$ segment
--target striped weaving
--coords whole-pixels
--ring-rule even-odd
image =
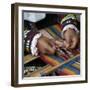
[[[57,53],[59,54],[55,55],[44,55],[40,57],[44,62],[53,66],[59,65],[60,64],[70,59],[73,59],[67,63],[66,63],[63,65],[57,68],[55,71],[57,74],[57,75],[61,75],[59,76],[64,75],[79,75],[80,73],[80,50],[78,47],[77,49],[70,51],[64,50],[64,49]],[[55,24],[57,25],[50,26],[46,28],[45,29],[47,33],[48,31],[48,35],[49,34],[54,38],[60,38],[61,36],[61,32],[60,25],[59,24]]]

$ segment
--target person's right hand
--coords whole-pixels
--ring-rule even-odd
[[[79,41],[79,34],[74,30],[70,28],[67,28],[69,29],[65,31],[64,34],[64,41],[65,39],[64,46],[68,49],[73,49],[78,45]]]

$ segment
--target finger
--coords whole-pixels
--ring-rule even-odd
[[[55,44],[55,42],[50,40],[48,43],[50,46],[54,46]]]
[[[49,40],[48,43],[51,47],[51,48],[56,49],[55,40]]]
[[[55,49],[50,46],[47,48],[46,47],[45,53],[48,54],[54,54],[55,53]]]
[[[56,46],[59,47],[63,47],[63,40],[62,42],[60,41],[55,41]]]
[[[70,43],[71,41],[71,37],[70,37],[66,35],[64,39],[65,39],[67,43]]]
[[[63,43],[63,47],[68,49],[70,47],[70,43],[67,43],[65,40]]]
[[[76,46],[78,42],[78,39],[77,38],[73,38],[72,43],[70,47],[72,49],[74,49]]]
[[[54,54],[55,52],[55,48],[51,45],[50,40],[49,42],[45,42],[43,46],[43,51],[41,51],[45,54]]]
[[[67,49],[70,48],[72,41],[72,37],[71,37],[67,35],[65,36],[65,40],[64,44]]]

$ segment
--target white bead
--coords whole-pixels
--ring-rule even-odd
[[[31,42],[29,41],[28,39],[27,43]]]

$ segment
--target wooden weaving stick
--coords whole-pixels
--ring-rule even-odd
[[[34,60],[38,58],[40,56],[33,56],[30,54],[25,56],[24,57],[24,64],[25,64]]]
[[[75,57],[65,61],[55,66],[47,65],[43,68],[34,72],[30,73],[32,74],[28,76],[35,77],[37,77],[35,76],[39,77],[42,75],[40,74],[46,75],[54,71],[58,68],[64,65],[64,64],[68,64],[67,63],[74,60],[74,58],[78,57],[80,55],[76,55]]]
[[[76,55],[75,57],[65,61],[61,63],[60,64],[53,67],[52,68],[51,70],[48,71],[50,72],[46,71],[45,74],[47,74],[51,72],[64,65],[64,64],[68,64],[67,63],[74,60],[74,58],[78,57],[80,55]]]

